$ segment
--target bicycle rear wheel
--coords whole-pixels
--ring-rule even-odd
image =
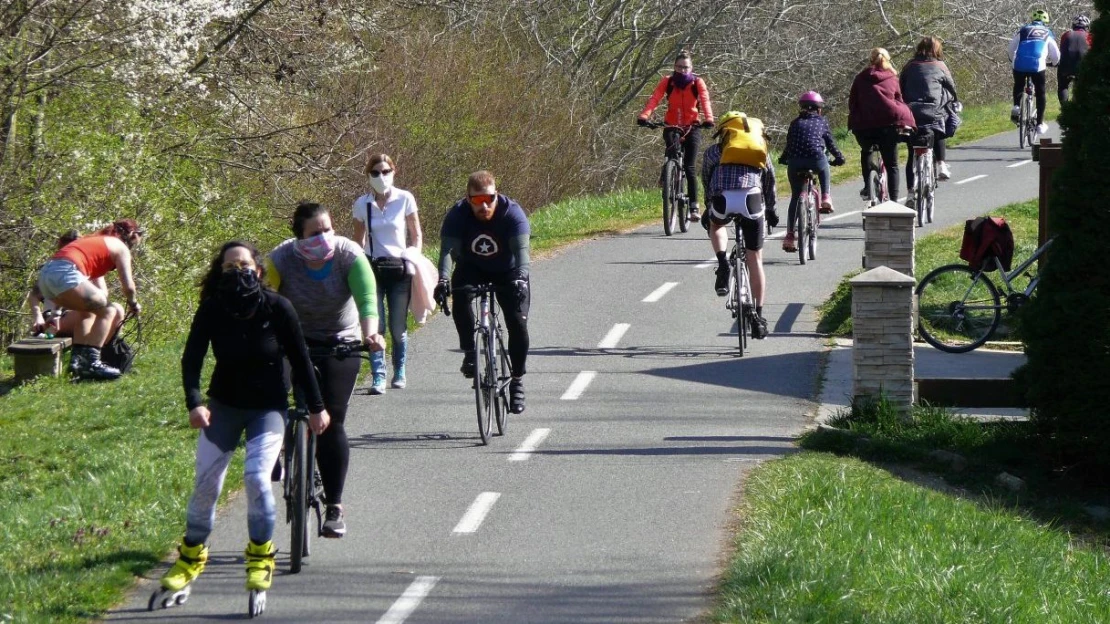
[[[297,573],[301,572],[303,559],[306,553],[308,528],[307,515],[307,492],[306,485],[309,481],[308,468],[308,438],[306,422],[297,418],[292,425],[293,430],[292,439],[293,448],[290,474],[285,475],[291,480],[292,516],[290,555],[290,573]]]
[[[677,164],[674,160],[668,159],[665,163],[663,169],[663,187],[662,191],[663,219],[664,233],[668,236],[672,236],[676,223],[676,212],[678,180],[678,168]]]
[[[489,391],[491,380],[493,376],[488,351],[488,345],[486,331],[478,328],[475,332],[475,366],[474,385],[476,412],[479,432],[483,446],[488,444],[491,433],[493,407]]]
[[[806,239],[808,235],[809,224],[808,224],[812,198],[808,192],[804,192],[799,199],[799,204],[797,207],[797,217],[795,230],[797,237],[797,241],[796,245],[799,261],[801,265],[806,265]]]
[[[867,184],[869,199],[869,205],[874,206],[885,201],[885,197],[881,196],[884,192],[880,173],[872,168],[868,173]]]
[[[952,353],[961,353],[976,349],[987,341],[999,325],[1001,314],[1000,298],[997,289],[985,274],[975,272],[967,266],[954,264],[940,267],[931,272],[921,281],[916,290],[918,301],[918,329],[921,336],[930,344],[940,350]]]
[[[507,420],[509,412],[509,404],[507,390],[507,385],[511,377],[511,369],[503,339],[503,332],[498,328],[494,342],[496,349],[496,359],[498,370],[497,380],[495,384],[494,398],[496,410],[497,435],[503,435],[507,430]]]
[[[741,346],[740,355],[742,358],[744,350],[748,348],[748,339],[752,329],[752,321],[754,314],[750,277],[746,265],[740,266],[740,287],[741,307],[738,323],[738,330],[740,337],[740,342]]]
[[[926,205],[926,218],[928,223],[932,223],[934,219],[934,213],[936,196],[937,182],[937,169],[935,161],[930,159],[928,170],[928,179],[929,183],[927,187],[928,189]]]
[[[820,219],[816,211],[816,207],[820,205],[820,197],[816,189],[811,186],[809,195],[811,199],[810,203],[811,209],[808,213],[808,230],[805,242],[809,261],[816,260],[817,240]]]
[[[743,285],[740,270],[740,260],[735,253],[730,258],[730,295],[734,304],[732,314],[736,321],[738,337],[738,348],[740,357],[744,355],[746,322],[744,310],[742,289]]]
[[[927,184],[925,160],[924,156],[915,155],[914,171],[915,177],[915,188],[910,190],[915,194],[915,207],[917,218],[917,226],[920,227],[924,226],[926,195]]]
[[[1027,144],[1027,124],[1029,119],[1028,110],[1028,104],[1030,99],[1028,93],[1023,93],[1020,100],[1019,111],[1019,121],[1018,125],[1019,141],[1019,147],[1024,148]]]

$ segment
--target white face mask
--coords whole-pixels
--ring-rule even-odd
[[[394,174],[392,172],[380,175],[376,177],[369,177],[369,183],[372,189],[378,193],[383,194],[388,194],[393,185],[393,178]]]

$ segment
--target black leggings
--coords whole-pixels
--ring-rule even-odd
[[[855,136],[861,148],[861,170],[866,184],[868,169],[868,157],[870,145],[877,145],[883,160],[889,196],[891,200],[897,201],[900,196],[899,191],[900,178],[898,170],[898,156],[897,147],[900,140],[896,129],[892,127],[853,131]]]
[[[687,194],[691,204],[696,204],[698,200],[698,186],[695,166],[700,147],[700,131],[695,127],[687,134],[683,143],[678,143],[683,131],[675,128],[668,128],[664,130],[664,139],[666,146],[666,154],[668,158],[678,154],[676,150],[683,150],[681,161],[682,161],[687,183]]]
[[[1027,76],[1031,78],[1035,92],[1035,97],[1037,113],[1037,124],[1043,123],[1046,105],[1045,82],[1045,72],[1023,72],[1013,71],[1014,82],[1013,91],[1013,106],[1020,106],[1021,97],[1024,90],[1025,78]]]
[[[508,349],[513,377],[522,377],[526,372],[526,363],[530,340],[527,325],[527,318],[530,307],[530,282],[522,289],[513,284],[508,273],[488,273],[465,265],[457,267],[452,277],[452,289],[454,293],[452,304],[452,314],[459,338],[460,349],[468,353],[475,350],[474,339],[475,316],[471,302],[477,297],[463,295],[458,291],[462,288],[491,282],[495,287],[496,301],[501,310],[501,317],[508,334]]]
[[[341,505],[349,461],[349,443],[345,428],[345,420],[350,400],[356,383],[362,360],[356,357],[350,357],[342,360],[332,357],[312,359],[320,374],[320,390],[331,421],[328,428],[317,437],[316,459],[328,505]]]

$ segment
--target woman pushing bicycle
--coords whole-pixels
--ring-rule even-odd
[[[693,73],[691,54],[683,49],[676,58],[673,73],[661,79],[637,119],[637,125],[648,126],[650,117],[663,99],[667,98],[667,109],[664,119],[666,126],[663,133],[668,158],[681,156],[687,182],[687,193],[690,203],[689,221],[697,221],[700,217],[698,210],[698,185],[695,169],[696,160],[700,149],[700,134],[692,129],[699,126],[712,128],[715,124],[709,94],[703,79]],[[699,112],[705,121],[699,123]],[[685,141],[680,140],[685,135]]]
[[[375,279],[369,262],[360,245],[344,237],[335,235],[329,211],[318,203],[301,202],[294,211],[292,228],[295,238],[284,241],[273,250],[266,259],[266,279],[268,284],[291,302],[299,317],[305,340],[309,347],[330,347],[343,343],[366,342],[372,351],[382,351],[385,339],[378,333],[378,317]],[[361,359],[335,356],[312,358],[320,376],[320,387],[324,403],[331,418],[331,425],[317,439],[316,462],[323,484],[327,506],[321,531],[324,537],[339,538],[346,533],[342,498],[349,462],[349,444],[344,425],[350,400],[359,374]]]
[[[192,321],[182,358],[182,377],[190,427],[201,429],[196,452],[194,490],[188,504],[186,529],[177,560],[161,579],[161,589],[150,598],[150,610],[182,604],[188,596],[190,583],[204,570],[208,556],[206,541],[214,526],[216,506],[231,458],[244,432],[246,436],[244,480],[247,493],[249,542],[246,550],[247,590],[266,591],[271,586],[275,550],[272,540],[276,516],[270,473],[282,446],[288,391],[283,370],[283,359],[287,357],[303,390],[310,416],[310,426],[319,434],[328,427],[329,420],[302,335],[299,318],[288,300],[263,286],[258,250],[248,242],[232,241],[222,245],[201,282],[200,303]],[[216,360],[205,403],[200,390],[201,371],[210,344]]]

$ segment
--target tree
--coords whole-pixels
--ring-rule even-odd
[[[1022,316],[1027,363],[1015,376],[1025,388],[1034,420],[1064,466],[1083,466],[1081,473],[1104,483],[1110,468],[1110,268],[1106,261],[1106,241],[1110,240],[1110,209],[1104,185],[1110,177],[1110,163],[1102,153],[1110,142],[1110,48],[1105,44],[1110,34],[1110,0],[1096,0],[1101,16],[1093,23],[1093,46],[1083,61],[1072,101],[1064,105],[1059,121],[1063,131],[1063,165],[1054,178],[1049,211],[1049,231],[1055,238],[1043,267],[1038,292]]]

